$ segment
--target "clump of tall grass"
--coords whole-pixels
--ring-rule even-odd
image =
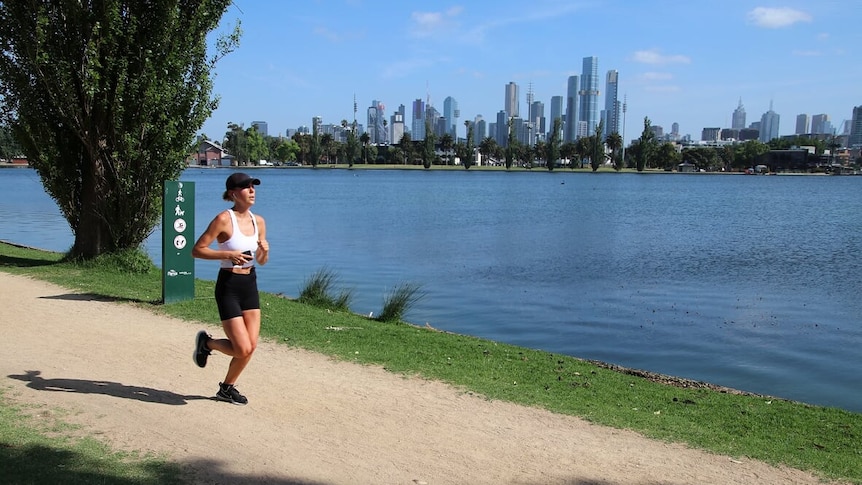
[[[391,293],[387,294],[384,298],[383,308],[376,320],[383,322],[401,322],[405,314],[419,301],[426,295],[421,290],[421,285],[410,283],[404,283],[396,286]]]
[[[334,310],[349,311],[349,307],[353,296],[352,290],[343,289],[336,294],[335,287],[338,281],[338,276],[334,271],[325,267],[320,269],[310,276],[304,283],[298,298],[298,302],[322,308]]]

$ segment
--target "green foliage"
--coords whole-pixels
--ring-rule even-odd
[[[421,286],[416,284],[404,283],[396,286],[393,291],[384,297],[384,303],[383,308],[377,319],[383,322],[401,322],[404,316],[416,303],[426,296],[421,290]]]
[[[609,134],[605,142],[608,148],[611,152],[611,159],[615,170],[620,171],[623,167],[623,161],[619,154],[620,149],[623,147],[623,141],[621,135],[616,132]]]
[[[131,275],[146,274],[159,271],[146,252],[139,248],[124,249],[109,253],[102,254],[92,259],[83,259],[70,257],[69,261],[78,263],[84,268],[113,268],[122,273],[126,273]]]
[[[435,145],[435,137],[429,123],[426,122],[425,131],[425,137],[423,141],[422,159],[424,168],[429,169],[436,158]]]
[[[513,127],[513,119],[514,118],[510,117],[507,123],[507,145],[505,148],[505,166],[507,170],[511,169],[513,165],[514,157],[515,152],[517,148],[516,145],[516,140],[515,133]]]
[[[231,0],[168,0],[161,2],[141,2],[129,0],[105,0],[96,8],[89,2],[0,2],[0,24],[15,27],[0,29],[0,96],[3,100],[3,119],[12,126],[25,155],[38,172],[48,194],[53,198],[75,234],[72,256],[90,258],[109,252],[140,246],[160,218],[162,182],[176,178],[183,168],[193,136],[218,104],[211,96],[212,84],[210,73],[219,57],[237,46],[239,31],[219,40],[215,57],[207,54],[207,34],[215,28]]]
[[[601,120],[596,127],[595,134],[590,140],[591,149],[590,154],[590,162],[593,172],[597,171],[600,166],[605,162],[605,155],[603,135],[604,120]]]
[[[299,295],[298,302],[332,310],[348,311],[352,298],[352,291],[348,290],[342,290],[337,294],[335,294],[335,287],[338,281],[338,276],[333,270],[324,267],[320,269],[307,279],[304,283]]]
[[[656,145],[655,135],[651,128],[651,123],[648,117],[644,117],[644,128],[638,142],[636,154],[636,167],[638,172],[642,172],[652,162],[652,158],[656,150],[657,144]]]
[[[553,122],[553,127],[549,139],[545,146],[546,153],[545,156],[546,164],[549,171],[554,169],[557,161],[561,156],[561,140],[562,122],[561,118],[555,118]]]

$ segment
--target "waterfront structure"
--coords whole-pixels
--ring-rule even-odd
[[[603,136],[606,139],[611,133],[620,133],[620,112],[621,104],[618,99],[618,71],[614,70],[608,70],[606,77],[605,102],[605,108],[602,112],[601,118],[604,122],[603,129],[604,129]]]
[[[425,128],[426,116],[425,112],[426,110],[424,101],[418,97],[413,103],[413,108],[411,122],[411,136],[412,140],[425,140]]]
[[[598,99],[599,95],[598,64],[598,57],[583,57],[583,62],[581,80],[581,88],[579,92],[580,102],[579,122],[585,123],[584,127],[587,135],[593,134],[598,123]],[[578,126],[578,132],[582,128]]]
[[[460,115],[457,102],[453,97],[449,96],[444,99],[443,117],[445,120],[446,133],[450,134],[455,139],[457,139],[457,120]]]
[[[779,134],[779,127],[780,115],[773,111],[773,104],[770,100],[770,107],[768,111],[762,115],[760,123],[760,141],[766,143],[773,139],[778,138]]]
[[[862,147],[862,106],[857,106],[853,108],[852,117],[850,128],[850,132],[847,145],[851,148],[858,148]]]
[[[796,118],[795,135],[803,135],[809,133],[809,116],[806,114],[799,114]]]
[[[568,77],[567,85],[566,104],[565,122],[564,127],[564,142],[573,142],[577,140],[578,107],[579,95],[579,76],[574,75]]]
[[[745,128],[746,118],[746,113],[740,96],[738,106],[733,112],[732,117],[731,128],[735,130],[740,130]]]
[[[265,121],[252,121],[251,125],[257,129],[258,133],[259,133],[263,136],[268,136],[268,123]]]
[[[504,110],[508,117],[515,117],[519,116],[519,92],[518,85],[513,82],[509,82],[505,88]]]

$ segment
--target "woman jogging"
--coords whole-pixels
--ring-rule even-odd
[[[212,349],[232,357],[224,381],[220,383],[216,399],[238,405],[245,405],[249,401],[234,386],[250,359],[257,345],[260,328],[261,316],[255,269],[255,264],[263,265],[268,261],[269,247],[266,237],[266,227],[263,217],[254,215],[250,210],[255,201],[255,186],[260,185],[260,180],[238,171],[227,178],[223,200],[233,201],[233,207],[217,215],[194,245],[192,252],[193,257],[221,261],[215,289],[215,298],[226,339],[214,339],[203,330],[197,334],[193,361],[200,367],[205,367]],[[209,247],[217,240],[217,250]]]

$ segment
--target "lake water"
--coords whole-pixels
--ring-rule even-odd
[[[340,276],[340,288],[353,289],[352,311],[364,314],[380,312],[384,295],[399,283],[419,283],[426,295],[407,316],[408,321],[449,331],[733,387],[738,389],[862,412],[862,257],[862,177],[606,174],[522,172],[257,169],[252,173],[262,179],[254,211],[267,218],[272,261],[258,272],[261,290],[295,296],[309,275],[326,266]],[[0,238],[62,252],[74,242],[70,231],[32,169],[0,170],[6,196],[0,206]],[[187,169],[181,180],[196,182],[196,235],[216,213],[229,205],[221,200],[227,169]],[[217,262],[196,261],[198,278],[214,279]],[[145,245],[153,258],[160,265],[160,230]]]

